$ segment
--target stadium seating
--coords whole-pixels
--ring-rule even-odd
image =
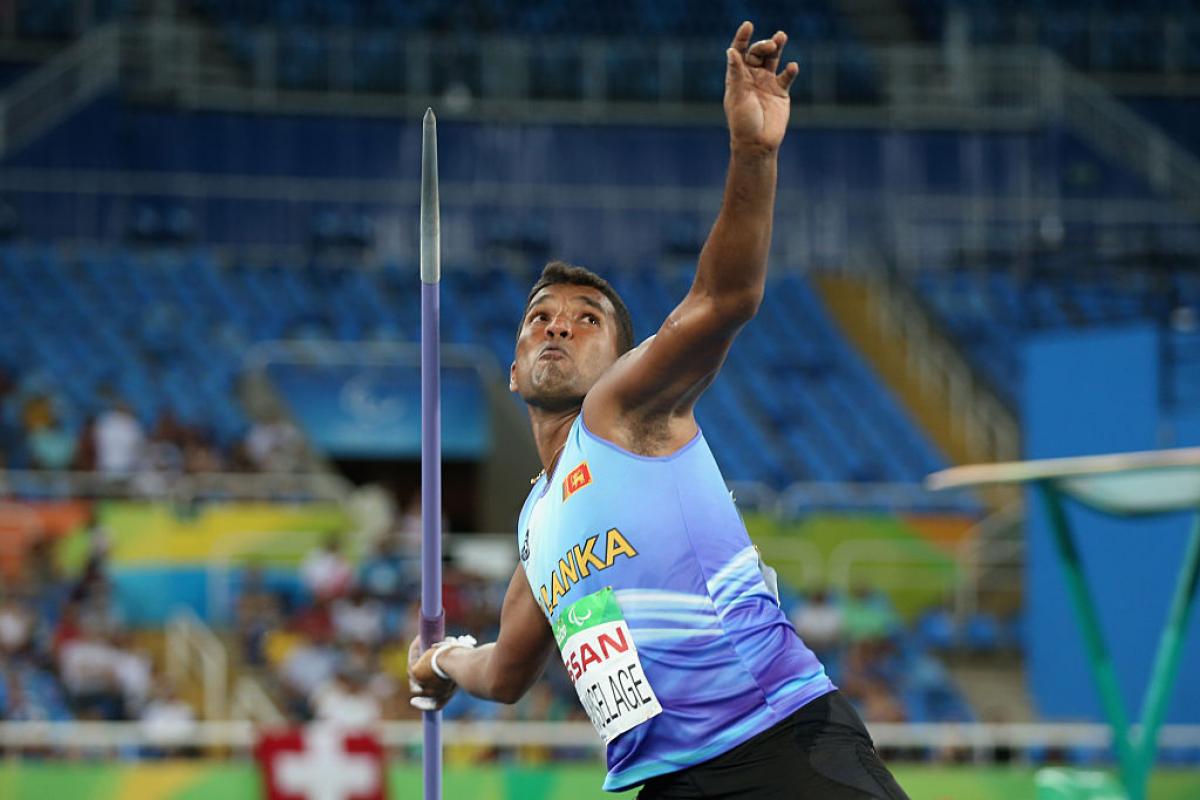
[[[1136,270],[1113,272],[1092,271],[1090,275],[1050,272],[1019,281],[1010,270],[973,272],[930,270],[916,277],[917,291],[948,332],[960,344],[999,395],[1015,405],[1021,381],[1019,345],[1025,334],[1036,330],[1146,319],[1167,322],[1174,315],[1200,315],[1200,272],[1179,270],[1165,276],[1165,286],[1149,272]],[[1169,371],[1166,401],[1177,410],[1200,409],[1200,328],[1180,316],[1175,329],[1167,328],[1166,343]]]
[[[182,422],[211,428],[222,442],[235,441],[248,422],[235,397],[243,356],[253,342],[281,338],[331,338],[351,341],[416,339],[418,331],[415,271],[394,266],[373,270],[291,264],[268,267],[221,264],[201,250],[147,254],[123,251],[65,256],[52,248],[0,248],[0,313],[13,322],[13,333],[0,341],[0,361],[23,380],[22,393],[51,392],[68,426],[79,427],[109,389],[128,399],[147,425],[168,409]],[[700,419],[731,480],[757,481],[779,488],[796,481],[914,481],[945,463],[834,328],[805,280],[795,273],[782,273],[773,280],[762,313],[735,346],[724,375],[701,406]],[[482,272],[449,271],[443,284],[448,308],[443,333],[449,341],[484,345],[503,367],[511,358],[515,325],[535,274],[493,269]],[[639,324],[638,335],[647,335],[686,291],[691,268],[666,272],[648,268],[612,276]],[[10,463],[24,463],[20,452],[9,454]]]
[[[132,5],[131,0],[92,0],[84,5],[73,0],[17,0],[13,2],[17,32],[23,37],[34,39],[67,39],[79,33],[88,25],[95,25],[110,21],[128,13]]]
[[[0,345],[0,357],[29,382],[54,377],[70,423],[81,425],[98,387],[111,386],[130,399],[146,423],[168,408],[183,420],[211,427],[225,444],[236,439],[248,423],[233,397],[245,346],[269,338],[412,339],[418,334],[410,272],[391,268],[358,271],[326,266],[347,260],[338,248],[362,251],[372,242],[372,226],[396,219],[394,205],[213,197],[209,199],[9,193],[27,239],[94,239],[176,247],[194,240],[225,245],[279,245],[316,254],[312,264],[288,255],[267,268],[217,259],[202,249],[90,251],[67,256],[50,249],[11,246],[0,252],[0,309],[29,324]],[[761,314],[735,348],[724,375],[700,407],[701,422],[718,447],[728,478],[780,487],[799,481],[915,481],[944,462],[835,330],[803,278],[779,270]],[[416,126],[383,119],[261,116],[206,112],[181,114],[108,100],[94,103],[7,161],[13,166],[296,178],[415,180]],[[484,343],[503,365],[509,357],[514,322],[532,274],[487,267],[566,255],[611,274],[643,326],[661,319],[686,289],[687,271],[708,223],[707,214],[644,210],[613,212],[558,207],[500,214],[480,208],[444,208],[443,219],[463,257],[447,273],[446,292],[472,314],[449,317],[445,328],[452,341]],[[795,146],[780,166],[784,191],[859,197],[882,191],[954,194],[969,190],[1002,197],[1021,191],[1013,177],[1031,156],[1059,181],[1056,190],[1066,197],[1153,197],[1145,183],[1060,130],[1002,133],[835,131],[797,129]],[[667,187],[680,191],[720,185],[728,145],[720,128],[649,129],[628,127],[487,126],[445,123],[441,131],[444,182],[570,186]],[[977,348],[986,373],[1005,386],[1011,373],[1011,328],[1025,321],[1024,301],[999,280],[995,298],[967,284],[942,287],[953,328]],[[1066,313],[1045,289],[1030,289],[1031,308],[1053,325]],[[42,306],[67,308],[86,338],[35,307],[32,297],[52,298]],[[903,176],[887,175],[883,155],[900,147],[911,156]],[[987,168],[980,172],[946,153],[960,152],[967,140]],[[963,310],[991,302],[1009,310],[998,318],[989,308],[964,318]],[[1127,299],[1102,296],[1084,310],[1127,305]],[[130,298],[149,313],[144,326],[131,311]],[[652,266],[679,259],[685,266],[663,271]]]
[[[9,190],[4,199],[20,233],[36,241],[147,239],[136,224],[147,208],[159,221],[148,229],[163,238],[192,239],[216,245],[306,246],[326,235],[324,220],[349,217],[348,227],[385,226],[411,213],[415,191],[386,202],[392,181],[416,181],[419,162],[419,125],[392,119],[311,116],[291,117],[205,112],[183,114],[122,104],[110,98],[92,104],[5,161],[10,167],[129,171],[163,186],[164,196],[101,190],[91,193]],[[447,245],[459,247],[464,261],[475,261],[494,244],[515,245],[529,255],[562,254],[594,263],[636,263],[696,252],[712,213],[680,212],[680,192],[720,187],[727,161],[727,137],[718,126],[661,129],[627,126],[478,125],[444,122],[440,127],[446,223],[459,232]],[[1030,189],[1024,176],[1034,176],[1038,193],[1069,198],[1155,198],[1145,181],[1058,128],[1023,132],[958,132],[796,129],[780,167],[780,242],[797,229],[824,230],[834,223],[821,216],[832,198],[847,197],[844,226],[854,242],[889,236],[888,203],[912,195],[968,195],[1018,199]],[[629,193],[649,186],[673,194],[674,207],[626,209],[562,202],[553,193],[575,189],[613,188]],[[475,186],[520,185],[517,204],[456,206]],[[169,187],[180,173],[221,176],[204,196],[171,197]],[[364,192],[363,202],[326,200],[327,191],[309,179],[343,180],[339,194]],[[246,177],[298,179],[296,185],[244,181]]]
[[[989,44],[1034,43],[1049,46],[1078,68],[1103,72],[1160,72],[1168,68],[1192,72],[1200,70],[1200,5],[1193,0],[1156,0],[1139,4],[1135,10],[1117,1],[1097,3],[1080,0],[1053,3],[1041,0],[1013,3],[995,3],[988,0],[909,0],[908,6],[919,31],[927,39],[940,40],[947,34],[949,15],[956,10],[965,13],[972,42]]]
[[[331,59],[348,58],[353,62],[351,87],[357,91],[390,92],[403,88],[407,64],[403,34],[419,31],[455,34],[430,57],[454,63],[454,70],[433,70],[434,91],[444,91],[446,74],[478,96],[485,78],[480,68],[481,37],[491,34],[542,37],[530,76],[534,96],[546,98],[581,97],[581,40],[586,37],[613,37],[627,40],[624,46],[610,50],[606,65],[606,91],[619,100],[656,100],[661,88],[656,84],[658,56],[654,37],[670,35],[691,40],[725,41],[740,19],[754,19],[774,29],[786,29],[794,41],[839,45],[846,53],[838,77],[839,95],[868,100],[878,96],[877,78],[870,72],[868,51],[849,36],[843,23],[826,0],[743,2],[732,8],[722,4],[689,4],[681,0],[663,3],[597,4],[580,2],[515,4],[501,0],[478,0],[448,8],[444,3],[391,0],[351,3],[328,0],[263,0],[247,3],[224,0],[200,0],[196,7],[223,32],[232,56],[248,72],[262,54],[256,45],[255,33],[265,25],[279,33],[278,58],[280,83],[286,89],[315,90],[329,87]],[[684,94],[689,100],[719,100],[723,86],[718,73],[712,78],[686,68]],[[355,37],[355,46],[342,56],[332,52],[339,42],[327,35],[329,28]]]
[[[621,35],[730,36],[729,20],[745,18],[771,20],[770,25],[791,30],[796,37],[814,40],[827,39],[840,33],[839,21],[826,0],[747,0],[729,8],[724,4],[695,4],[680,0],[650,3],[596,4],[582,1],[515,3],[510,0],[478,0],[457,4],[451,9],[436,0],[373,0],[351,3],[331,0],[199,0],[194,4],[216,21],[248,25],[279,25],[325,27],[375,27],[443,32],[499,32],[538,35]]]

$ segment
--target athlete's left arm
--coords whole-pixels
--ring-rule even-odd
[[[790,112],[789,88],[799,69],[793,62],[777,73],[786,36],[783,32],[750,45],[753,28],[747,21],[739,28],[728,50],[724,107],[731,140],[731,155],[721,210],[700,255],[697,272],[689,293],[665,321],[656,335],[620,360],[589,393],[585,409],[589,426],[605,428],[603,417],[613,414],[683,419],[692,424],[691,408],[718,371],[736,334],[755,314],[763,296],[775,198],[778,150],[784,137]]]
[[[475,648],[447,648],[438,655],[438,667],[450,677],[449,681],[440,679],[432,669],[432,649],[421,654],[418,642],[410,652],[410,676],[418,683],[414,695],[432,698],[438,708],[444,706],[457,685],[471,694],[484,699],[511,704],[519,700],[540,677],[555,646],[555,640],[548,622],[537,602],[527,580],[523,566],[518,564],[503,601],[498,641]]]

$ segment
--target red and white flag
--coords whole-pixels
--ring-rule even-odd
[[[263,774],[266,800],[385,800],[387,795],[384,750],[374,734],[362,732],[350,732],[328,725],[315,724],[300,728],[261,732],[254,754]]]

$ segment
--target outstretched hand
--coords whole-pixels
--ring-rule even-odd
[[[739,27],[727,52],[727,66],[724,108],[733,145],[774,151],[779,147],[785,134],[790,112],[789,90],[799,71],[798,64],[791,62],[778,71],[787,36],[782,30],[768,38],[751,44],[753,26],[748,20]]]

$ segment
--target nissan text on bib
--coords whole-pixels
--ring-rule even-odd
[[[553,628],[564,664],[585,710],[603,742],[607,744],[616,737],[661,713],[662,709],[643,671],[630,631],[611,587],[582,598],[564,610]]]

